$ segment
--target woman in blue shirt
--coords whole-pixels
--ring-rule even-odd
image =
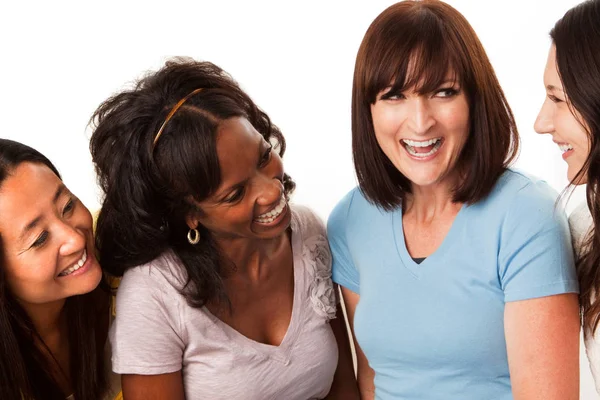
[[[340,284],[357,344],[358,378],[363,398],[372,399],[578,399],[578,356],[579,336],[578,289],[566,217],[555,208],[556,194],[547,184],[508,168],[517,155],[518,137],[515,121],[480,41],[462,14],[440,1],[405,1],[391,6],[375,19],[363,39],[355,65],[352,106],[353,155],[359,186],[342,199],[329,217],[328,228],[334,261],[333,280]]]

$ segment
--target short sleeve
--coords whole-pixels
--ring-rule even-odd
[[[148,266],[140,266],[127,271],[121,281],[116,298],[116,316],[110,331],[110,339],[112,350],[112,367],[114,372],[121,374],[131,374],[152,375],[175,372],[181,370],[184,345],[180,332],[180,323],[179,308],[175,292],[169,296],[166,289],[161,285],[163,277]]]
[[[539,181],[530,183],[519,190],[513,199],[502,226],[500,249],[498,259],[499,277],[506,302],[536,298],[565,293],[577,293],[578,289],[568,223],[565,213],[556,203],[557,195],[546,183]]]
[[[328,219],[327,228],[327,233],[332,254],[333,259],[332,268],[332,278],[334,282],[358,294],[359,294],[359,274],[352,260],[352,257],[348,246],[347,235],[347,221],[353,198],[356,192],[356,189],[345,196],[337,205],[331,213]]]

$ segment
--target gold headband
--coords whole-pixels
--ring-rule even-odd
[[[153,148],[155,147],[158,140],[162,134],[165,127],[169,121],[177,111],[189,98],[203,90],[203,88],[198,88],[193,91],[179,101],[172,109],[167,116],[165,120],[158,131],[154,139],[153,144]]]

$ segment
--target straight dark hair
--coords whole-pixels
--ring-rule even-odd
[[[568,104],[572,112],[587,132],[590,142],[590,152],[582,168],[572,180],[572,184],[579,182],[583,176],[587,176],[587,186],[586,191],[587,203],[593,219],[593,225],[576,260],[577,270],[580,287],[580,301],[582,309],[582,320],[585,336],[592,334],[597,330],[600,320],[600,233],[600,161],[600,0],[590,0],[582,3],[569,10],[555,25],[550,34],[556,49],[556,59],[557,69],[566,94]]]
[[[6,280],[6,275],[2,263],[0,264],[0,398],[20,400],[63,400],[72,393],[63,393],[51,372],[53,363],[44,352],[36,345],[36,340],[44,344],[28,315],[11,293]],[[80,400],[95,400],[101,398],[106,389],[106,384],[103,352],[106,336],[101,334],[103,328],[107,327],[109,312],[108,296],[104,295],[97,289],[90,293],[67,298],[65,305],[69,335],[70,355],[70,372],[75,399]],[[17,142],[0,138],[0,186],[20,164],[27,162],[45,165],[60,178],[60,174],[52,163],[43,155],[33,148]],[[0,231],[0,250],[2,246],[2,235]]]
[[[208,300],[228,301],[222,282],[228,271],[210,232],[203,226],[198,226],[201,238],[200,242],[193,245],[188,242],[186,218],[191,213],[202,212],[190,200],[200,202],[215,192],[221,182],[220,169],[216,147],[216,137],[221,122],[234,117],[245,117],[267,141],[277,142],[275,148],[282,156],[285,150],[285,141],[280,131],[228,74],[216,65],[184,58],[177,58],[167,62],[163,68],[140,79],[132,89],[118,93],[101,104],[92,117],[93,132],[90,147],[100,186],[105,194],[97,224],[96,242],[104,268],[114,275],[121,276],[127,269],[150,262],[166,251],[172,251],[181,262],[187,275],[187,283],[182,293],[191,307],[202,307]],[[168,122],[155,146],[154,141],[157,133],[174,106],[197,89],[203,89],[187,99]],[[287,197],[295,187],[293,181],[285,174],[283,186]]]
[[[354,74],[352,101],[352,142],[354,163],[359,184],[362,191],[371,202],[389,211],[399,206],[406,193],[411,193],[411,182],[397,170],[378,145],[374,131],[370,106],[376,102],[378,93],[390,86],[395,93],[414,87],[419,94],[431,93],[445,81],[448,73],[453,73],[455,79],[466,92],[470,111],[470,129],[468,138],[456,164],[462,178],[453,195],[454,202],[475,203],[489,194],[499,177],[518,155],[519,136],[513,115],[487,56],[476,34],[465,18],[448,4],[433,0],[405,1],[392,5],[380,14],[368,28],[357,55]]]

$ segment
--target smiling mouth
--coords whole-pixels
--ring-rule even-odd
[[[287,202],[285,195],[282,195],[279,204],[269,212],[262,214],[255,218],[255,221],[264,224],[268,224],[272,222],[278,218],[286,208]]]
[[[85,263],[87,259],[87,249],[84,249],[84,251],[82,257],[72,266],[62,271],[58,276],[60,277],[67,276],[73,273],[81,268]]]
[[[439,150],[443,143],[443,138],[435,138],[425,141],[416,141],[408,139],[401,139],[402,144],[410,155],[414,157],[421,158],[425,158],[433,155]]]
[[[560,143],[558,145],[560,149],[563,154],[571,150],[573,150],[573,146],[567,143]]]

